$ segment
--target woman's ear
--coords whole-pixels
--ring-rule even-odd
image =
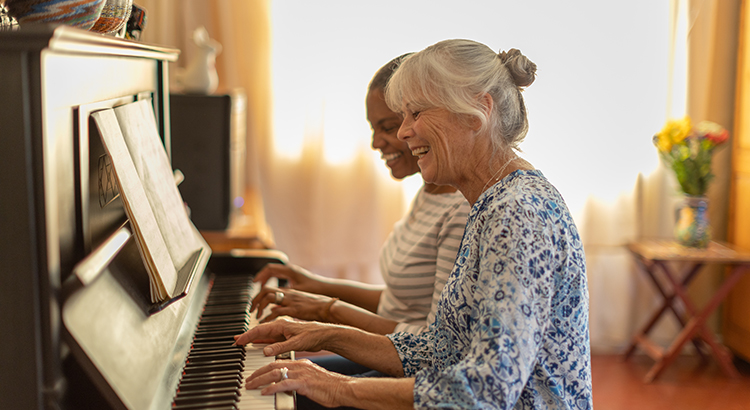
[[[478,96],[478,108],[482,111],[485,118],[489,120],[492,111],[494,106],[494,101],[492,97],[489,93],[483,93]],[[474,131],[478,131],[482,127],[482,122],[478,116],[472,116],[471,121],[471,127]]]
[[[485,115],[488,119],[494,107],[494,101],[492,97],[489,93],[482,93],[479,97],[480,106],[484,112]]]

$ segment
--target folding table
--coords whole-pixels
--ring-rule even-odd
[[[654,312],[646,324],[633,338],[625,353],[625,359],[629,358],[638,347],[656,361],[645,377],[645,382],[649,383],[661,374],[677,357],[687,342],[692,342],[695,346],[698,354],[705,358],[702,344],[707,345],[709,351],[717,360],[721,368],[729,377],[735,378],[740,376],[732,361],[732,353],[718,341],[716,337],[706,326],[706,321],[750,266],[750,252],[741,249],[729,244],[712,241],[706,249],[687,248],[668,240],[641,240],[628,244],[628,248],[656,288],[662,299],[661,307]],[[709,264],[721,264],[729,267],[729,272],[723,275],[722,283],[703,308],[699,308],[688,294],[687,287],[700,271],[702,267]],[[659,319],[668,311],[672,312],[683,328],[669,347],[665,350],[650,340],[647,336]],[[685,270],[680,273],[675,272],[675,264],[682,264]]]

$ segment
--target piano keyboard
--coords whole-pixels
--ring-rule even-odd
[[[232,346],[233,336],[242,333],[259,323],[254,314],[249,313],[252,298],[259,290],[258,284],[253,283],[251,275],[220,275],[215,277],[204,307],[172,406],[173,410],[216,409],[236,409],[271,410],[294,409],[294,397],[286,393],[279,393],[274,396],[262,396],[259,390],[244,390],[244,380],[256,369],[275,360],[275,358],[263,356],[262,345]]]

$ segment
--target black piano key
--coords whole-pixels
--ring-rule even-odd
[[[197,396],[203,396],[211,394],[236,393],[239,397],[240,393],[235,386],[231,386],[232,387],[211,388],[196,390],[184,390],[178,392],[176,398],[182,397]]]
[[[208,326],[200,328],[196,331],[195,339],[200,340],[204,335],[208,335],[212,332],[223,331],[245,332],[249,326],[245,323],[229,325],[231,324],[223,324]]]
[[[187,374],[183,374],[180,383],[182,385],[191,383],[195,384],[203,382],[219,381],[236,380],[242,382],[242,376],[241,372],[233,371],[217,371],[215,372],[199,372]]]
[[[221,325],[236,324],[243,324],[247,325],[249,322],[247,313],[242,313],[242,314],[219,316],[210,318],[203,320],[199,323],[198,328]]]
[[[205,362],[217,360],[227,359],[231,359],[237,361],[241,361],[245,356],[239,352],[228,352],[223,354],[219,353],[199,354],[190,354],[187,359],[186,363],[193,362]]]
[[[237,346],[232,346],[232,344],[222,340],[223,341],[212,341],[198,342],[194,342],[191,347],[192,350],[204,350],[221,349],[225,349],[230,350],[240,348],[242,347]]]
[[[239,399],[241,387],[244,381],[242,375],[246,353],[243,347],[233,346],[234,336],[243,333],[248,329],[251,319],[250,308],[253,295],[251,275],[214,276],[211,290],[205,302],[183,370],[183,374],[174,398],[173,409],[186,409],[234,408]]]
[[[220,337],[225,336],[232,337],[235,335],[245,332],[241,329],[220,329],[208,331],[202,333],[198,335],[202,340],[206,337]]]
[[[213,295],[213,297],[207,299],[204,308],[208,308],[212,306],[220,305],[233,304],[239,304],[241,303],[248,304],[252,298],[251,292],[244,292],[240,293],[232,292],[219,292]]]
[[[209,372],[200,374],[192,375],[183,375],[180,383],[197,383],[203,381],[212,381],[235,380],[242,381],[242,376],[240,372],[232,371],[226,371],[222,372]]]
[[[201,355],[222,354],[224,355],[229,354],[240,355],[244,357],[247,354],[241,346],[231,346],[231,345],[226,348],[219,347],[215,348],[201,348],[191,349],[191,350],[188,356],[193,355]]]
[[[191,352],[200,353],[204,352],[219,351],[233,352],[234,351],[241,351],[242,347],[238,346],[234,346],[223,343],[207,343],[205,344],[199,343],[191,346]]]
[[[235,364],[239,362],[239,360],[231,359],[219,359],[217,360],[213,360],[193,362],[186,362],[185,368],[196,367],[201,367],[218,365],[231,364]]]
[[[213,371],[201,372],[199,371],[183,374],[182,378],[180,382],[180,387],[195,387],[196,385],[212,383],[242,382],[242,373],[234,370],[226,370],[222,371]]]
[[[204,366],[196,367],[198,366],[186,366],[183,373],[200,373],[213,371],[232,370],[242,371],[242,363],[227,363],[225,364],[220,364]]]
[[[196,338],[201,337],[202,334],[213,331],[230,330],[240,330],[248,326],[248,322],[244,321],[232,323],[224,321],[217,321],[219,322],[207,323],[203,324],[203,326],[198,327],[195,336]]]
[[[200,339],[201,342],[228,342],[230,345],[235,342],[233,336],[216,336],[218,337],[210,336],[205,336]]]
[[[219,410],[224,409],[235,410],[237,409],[236,404],[235,406],[236,401],[228,400],[222,400],[220,401],[215,401],[203,403],[193,403],[178,405],[173,405],[171,409],[178,410],[194,410],[199,409],[204,410]]]
[[[209,393],[201,395],[193,395],[179,396],[175,398],[174,403],[176,405],[189,404],[200,403],[204,403],[214,401],[230,401],[235,402],[239,401],[239,394],[236,390],[231,392],[227,392]]]

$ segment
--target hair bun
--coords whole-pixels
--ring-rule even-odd
[[[517,49],[511,49],[507,51],[502,51],[497,54],[499,58],[509,71],[514,80],[515,84],[519,87],[526,87],[532,84],[535,79],[537,65],[532,62]]]

